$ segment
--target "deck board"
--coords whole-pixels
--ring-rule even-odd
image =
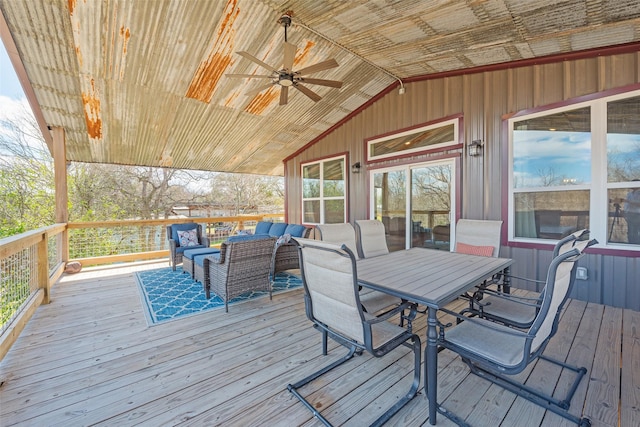
[[[0,426],[17,425],[193,425],[222,425],[319,426],[318,420],[286,390],[287,383],[297,381],[342,354],[345,350],[330,341],[329,357],[321,356],[320,334],[312,328],[305,315],[301,289],[232,306],[228,314],[221,309],[153,326],[147,326],[133,271],[166,266],[147,262],[112,268],[87,269],[73,276],[64,276],[52,290],[52,304],[39,307],[34,316],[0,365]],[[557,335],[550,343],[546,353],[587,367],[589,372],[572,401],[571,411],[591,416],[595,425],[639,425],[640,313],[569,300]],[[339,426],[360,426],[374,419],[408,389],[411,379],[412,353],[403,346],[386,357],[378,359],[364,353],[302,389],[330,421]],[[438,396],[443,405],[476,426],[527,424],[545,426],[568,425],[563,419],[471,374],[458,356],[447,350],[439,354]],[[541,361],[520,375],[531,383],[562,393],[569,380],[567,374]],[[388,422],[389,426],[428,425],[428,403],[422,393]],[[422,314],[414,321],[414,329],[424,342],[426,319]],[[449,308],[459,311],[465,301],[455,301]],[[437,425],[454,425],[439,415]],[[452,321],[446,315],[440,321]]]
[[[623,321],[623,340],[622,359],[621,410],[621,425],[634,425],[633,422],[640,419],[640,312],[636,312],[629,310],[624,310]]]

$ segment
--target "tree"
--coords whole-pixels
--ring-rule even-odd
[[[233,216],[259,210],[268,211],[281,211],[283,208],[283,182],[282,178],[256,175],[236,174],[224,174],[220,173],[213,176],[210,198],[211,203],[216,203],[226,207],[230,207]]]
[[[5,117],[0,119],[0,236],[10,235],[53,223],[55,216],[54,210],[55,202],[53,171],[53,163],[33,117],[24,106],[11,120]]]
[[[226,174],[150,167],[79,163],[73,162],[67,167],[70,221],[93,221],[123,219],[152,219],[169,217],[176,205],[204,203],[232,206],[233,214],[247,213],[249,207],[253,212],[266,207],[270,211],[281,211],[283,207],[283,182],[281,178],[252,175]],[[26,107],[17,116],[0,119],[0,236],[9,235],[52,224],[55,218],[55,197],[53,161],[33,116]]]

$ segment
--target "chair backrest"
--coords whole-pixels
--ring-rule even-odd
[[[559,241],[555,246],[553,252],[553,256],[554,258],[559,255],[573,248],[577,241],[589,233],[589,229],[582,229],[571,234],[565,237]]]
[[[319,232],[320,240],[338,245],[345,244],[350,251],[355,255],[356,259],[359,259],[356,240],[356,235],[354,227],[349,223],[339,223],[335,224],[322,224],[316,225],[316,228]]]
[[[528,333],[534,336],[530,350],[530,354],[542,352],[550,338],[556,333],[561,310],[569,295],[575,281],[576,263],[586,248],[596,243],[596,239],[579,241],[574,239],[575,244],[571,249],[560,254],[552,260],[548,272],[545,286],[542,292],[542,303],[537,315]]]
[[[465,253],[497,257],[500,251],[501,237],[502,221],[486,220],[459,219],[457,223],[455,233],[456,239],[455,252]]]
[[[385,232],[385,227],[382,222],[375,220],[356,220],[355,223],[356,232],[357,232],[359,256],[362,258],[368,258],[386,254],[389,253],[386,241]]]
[[[178,232],[181,231],[183,232],[195,229],[198,237],[198,242],[200,242],[202,237],[202,227],[200,224],[192,223],[181,223],[179,224],[172,224],[167,226],[167,239],[170,240],[172,239],[176,241],[177,246],[181,246],[179,237]]]
[[[338,245],[315,240],[301,239],[296,239],[299,243],[301,276],[305,290],[307,317],[313,322],[319,322],[327,327],[361,343],[364,343],[364,317],[359,299],[355,262],[355,255],[344,245]]]

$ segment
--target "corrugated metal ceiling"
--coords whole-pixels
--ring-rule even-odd
[[[201,170],[282,175],[282,159],[290,155],[396,81],[391,75],[404,79],[441,72],[640,41],[640,8],[638,1],[606,0],[480,0],[470,1],[379,0],[375,1],[299,0],[150,0],[0,0],[0,6],[48,126],[65,127],[68,161],[160,166]],[[279,86],[246,96],[253,90],[265,84],[265,80],[228,78],[225,73],[266,74],[265,70],[234,52],[245,51],[277,69],[282,67],[284,32],[278,21],[283,12],[293,11],[293,24],[288,31],[288,41],[298,46],[294,70],[335,57],[340,66],[308,76],[345,82],[341,89],[312,85],[307,86],[323,98],[316,103],[299,91],[290,90],[288,105],[279,106]],[[336,43],[325,40],[312,31],[325,35]]]

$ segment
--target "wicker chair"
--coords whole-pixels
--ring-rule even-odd
[[[203,283],[207,300],[212,292],[222,298],[225,304],[225,311],[228,311],[228,302],[233,298],[250,291],[268,291],[271,299],[271,283],[269,279],[270,268],[276,237],[271,237],[253,240],[226,242],[221,243],[220,254],[204,256],[203,269],[204,277],[195,278]],[[196,276],[198,276],[198,272],[196,268]]]
[[[177,264],[183,263],[183,252],[188,249],[206,248],[210,246],[208,237],[203,234],[202,226],[200,224],[192,223],[183,223],[179,224],[174,224],[166,226],[167,238],[169,242],[170,258],[170,265],[175,272]],[[192,230],[197,229],[198,244],[190,246],[181,246],[178,234],[178,232]]]
[[[281,241],[275,248],[273,253],[271,277],[275,277],[277,273],[282,271],[299,268],[299,256],[297,246],[295,243]],[[311,228],[306,228],[301,238],[308,238],[310,234]]]

